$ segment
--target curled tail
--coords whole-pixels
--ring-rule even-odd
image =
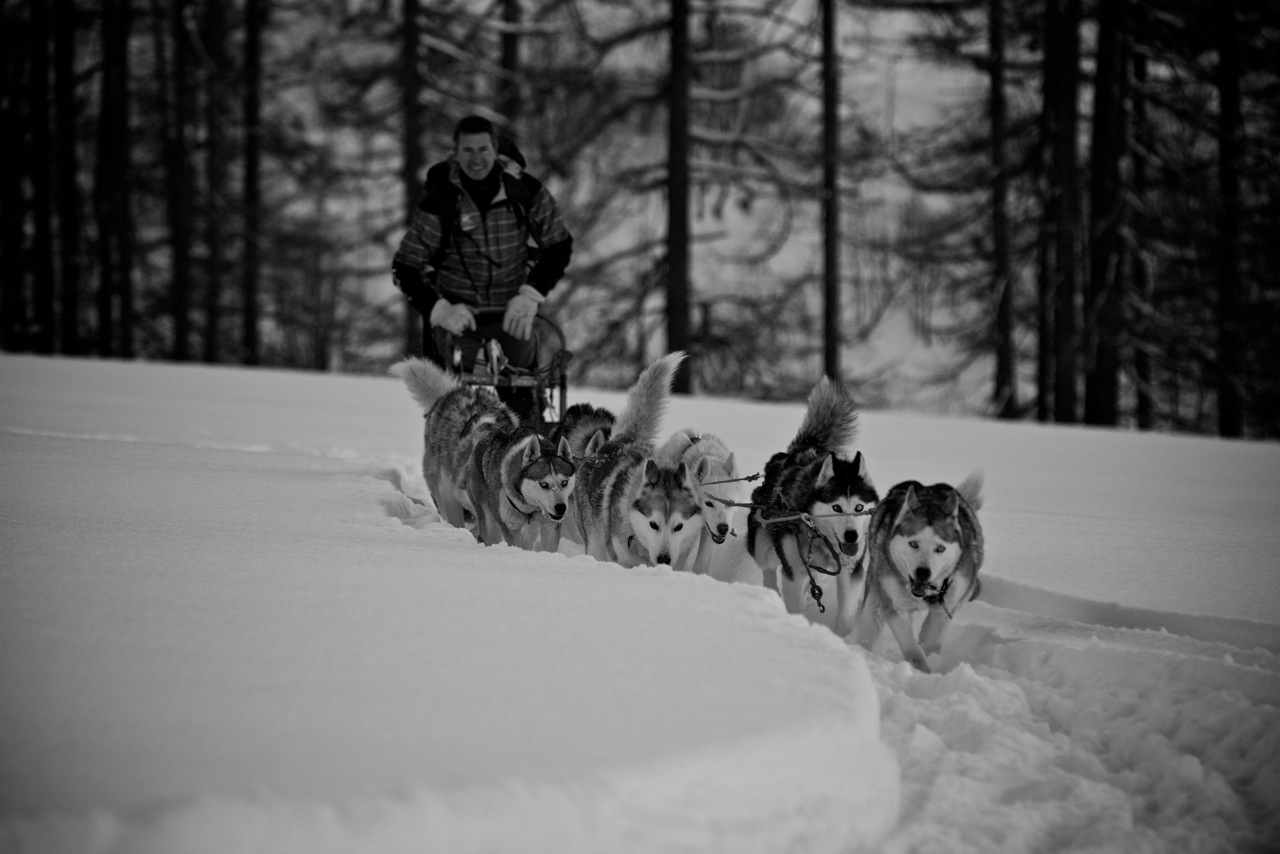
[[[852,397],[844,387],[825,375],[813,389],[808,397],[807,412],[799,430],[788,448],[788,454],[808,449],[827,451],[841,451],[853,443],[857,434],[857,409]]]
[[[981,492],[985,475],[980,471],[976,471],[967,476],[955,489],[974,511],[980,510],[983,502]]]
[[[614,426],[612,438],[624,438],[651,443],[655,441],[665,412],[675,371],[687,355],[682,351],[675,351],[660,358],[646,368],[628,392],[624,407]]]
[[[459,381],[429,360],[410,357],[394,365],[389,369],[389,373],[400,378],[405,384],[413,398],[426,410],[430,410],[439,399],[460,386]]]

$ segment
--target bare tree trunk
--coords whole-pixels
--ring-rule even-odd
[[[1139,310],[1139,318],[1134,325],[1135,344],[1134,355],[1134,367],[1137,404],[1137,425],[1142,431],[1154,428],[1154,374],[1150,350],[1152,344],[1148,318],[1153,309],[1153,291],[1144,248],[1136,245],[1131,253],[1132,263],[1133,291]],[[1151,146],[1151,135],[1147,117],[1147,98],[1145,89],[1148,81],[1147,56],[1141,49],[1132,54],[1134,86],[1133,106],[1134,124],[1133,193],[1139,205],[1147,203],[1148,177],[1148,159]],[[1139,4],[1134,10],[1135,43],[1141,43],[1141,34],[1136,30],[1143,26],[1145,11]]]
[[[265,22],[267,0],[245,0],[245,64],[242,106],[244,131],[243,150],[244,163],[242,180],[243,232],[241,283],[242,311],[241,360],[245,365],[256,365],[260,362],[259,341],[259,302],[261,267],[260,257],[261,235],[261,189],[260,169],[261,147],[261,90],[262,28]]]
[[[990,85],[991,89],[990,111],[993,177],[992,182],[993,283],[997,306],[995,337],[996,372],[993,400],[1001,418],[1012,419],[1019,417],[1016,377],[1015,306],[1008,217],[1007,126],[1007,108],[1005,86],[1005,28],[1003,0],[989,0]]]
[[[517,29],[522,19],[521,0],[502,0],[502,16],[505,27],[501,39],[501,53],[500,64],[504,74],[499,82],[498,110],[506,119],[509,127],[513,129],[517,127],[520,110],[520,97],[518,81],[520,77],[520,66],[519,51],[520,37]]]
[[[1218,226],[1218,264],[1219,268],[1217,389],[1218,397],[1218,428],[1221,436],[1240,437],[1244,433],[1242,309],[1242,286],[1239,262],[1242,213],[1239,171],[1244,154],[1243,147],[1240,82],[1241,73],[1235,0],[1220,0],[1215,7],[1218,52],[1217,81],[1220,107],[1218,127],[1218,172],[1221,198]]]
[[[419,100],[421,80],[418,52],[420,48],[420,0],[403,0],[403,11],[400,78],[400,87],[402,122],[402,160],[403,216],[405,227],[409,226],[422,189],[424,162],[421,136],[422,120],[422,108]],[[419,316],[405,299],[403,303],[405,315],[405,354],[433,357],[435,351],[427,318]]]
[[[184,18],[187,0],[173,0],[168,10],[170,61],[165,58],[165,40],[162,25],[162,4],[153,1],[158,62],[162,75],[160,86],[160,111],[164,142],[163,160],[166,185],[166,216],[169,228],[171,256],[169,308],[173,321],[173,337],[171,358],[183,362],[190,358],[191,241],[191,201],[192,191],[187,149],[187,113],[189,105],[189,92],[187,84],[187,41]]]
[[[1121,183],[1121,162],[1125,153],[1127,80],[1128,0],[1108,0],[1098,6],[1099,21],[1091,148],[1090,273],[1087,328],[1091,338],[1091,358],[1086,375],[1085,423],[1116,426],[1119,420],[1119,392],[1120,350],[1124,333],[1123,311],[1125,286],[1122,230],[1125,218],[1124,192]]]
[[[0,347],[7,351],[21,351],[27,348],[30,318],[27,291],[29,265],[26,259],[26,222],[28,207],[24,202],[23,173],[16,169],[5,169],[0,174]],[[29,45],[32,38],[29,24],[6,23],[0,37],[2,79],[0,85],[0,125],[9,130],[0,134],[0,156],[6,164],[27,162],[25,147],[29,132],[30,107],[27,99],[31,90]]]
[[[69,354],[80,354],[84,352],[80,326],[80,306],[82,263],[82,198],[78,178],[79,166],[75,95],[75,62],[76,12],[72,0],[54,0],[54,46],[55,122],[57,130],[55,145],[60,270],[61,274],[60,325],[61,334],[60,351]]]
[[[98,355],[106,357],[114,356],[117,348],[116,305],[123,276],[121,247],[122,230],[127,226],[122,214],[127,191],[124,173],[129,153],[124,144],[128,118],[127,94],[129,15],[127,0],[104,0],[101,13],[102,53],[102,70],[100,80],[100,110],[97,132],[97,152],[93,198],[98,240],[98,288],[95,301],[97,320],[96,338]]]
[[[689,0],[672,0],[670,44],[671,59],[668,97],[669,147],[668,152],[667,341],[668,351],[681,350],[689,351],[689,241],[690,237],[689,94],[690,81]],[[693,368],[690,357],[676,374],[673,391],[684,394],[690,393]]]
[[[206,54],[205,119],[207,134],[205,228],[206,256],[204,310],[205,321],[203,359],[207,363],[217,363],[220,358],[222,315],[222,283],[225,270],[225,250],[222,223],[226,212],[227,176],[225,136],[228,61],[226,51],[226,16],[224,3],[208,1],[204,8],[203,40]]]
[[[1080,210],[1078,178],[1078,104],[1081,0],[1050,0],[1051,5],[1061,4],[1061,28],[1050,36],[1061,41],[1054,75],[1059,88],[1055,100],[1053,146],[1053,181],[1059,200],[1055,254],[1056,268],[1054,272],[1055,300],[1054,328],[1055,350],[1054,416],[1058,423],[1075,423],[1078,418],[1079,323],[1077,316]]]
[[[1037,162],[1041,180],[1041,220],[1038,238],[1037,305],[1037,419],[1042,422],[1052,421],[1055,398],[1056,358],[1055,311],[1058,232],[1060,221],[1061,194],[1054,165],[1054,151],[1058,110],[1057,103],[1061,88],[1057,79],[1060,72],[1058,32],[1062,21],[1061,0],[1046,0],[1043,31],[1043,49],[1041,83],[1042,104],[1039,119],[1040,144],[1043,153]]]
[[[822,0],[823,22],[823,203],[824,225],[824,368],[826,375],[837,381],[841,379],[841,333],[840,262],[841,237],[840,232],[839,155],[839,90],[840,86],[836,0]]]

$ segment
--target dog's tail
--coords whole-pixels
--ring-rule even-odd
[[[459,381],[429,360],[410,357],[394,365],[389,369],[389,373],[400,378],[405,384],[413,398],[427,411],[431,409],[439,399],[460,386]]]
[[[845,387],[825,375],[813,389],[808,398],[806,415],[795,437],[788,448],[788,454],[810,449],[825,451],[841,451],[853,443],[857,435],[858,417],[856,406],[852,397]]]
[[[980,471],[976,471],[967,476],[955,489],[974,511],[980,510],[984,499],[981,493],[985,475]]]
[[[651,443],[655,442],[665,412],[675,371],[687,355],[682,351],[675,351],[660,358],[646,368],[628,392],[624,407],[614,426],[612,437]]]

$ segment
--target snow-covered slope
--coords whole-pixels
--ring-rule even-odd
[[[861,444],[883,489],[898,479],[955,480],[977,467],[988,472],[986,597],[959,613],[937,676],[912,672],[886,635],[869,656],[781,609],[733,538],[710,579],[612,567],[583,558],[482,548],[438,522],[418,474],[421,417],[395,379],[5,357],[0,359],[0,650],[0,851],[1081,851],[1261,851],[1280,834],[1280,690],[1272,526],[1280,494],[1280,450],[1273,446],[865,413]],[[749,470],[791,438],[800,409],[698,398],[674,401],[666,427],[698,426],[722,434]],[[619,396],[578,389],[574,397],[616,407]]]

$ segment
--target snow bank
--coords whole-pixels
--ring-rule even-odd
[[[342,458],[307,433],[296,445],[254,441],[243,426],[200,436],[201,404],[143,407],[132,423],[118,404],[81,412],[50,390],[45,420],[34,403],[0,433],[0,466],[8,474],[0,511],[6,535],[0,583],[0,850],[41,852],[608,851],[845,851],[883,839],[896,819],[899,769],[878,736],[880,707],[864,659],[829,634],[785,614],[776,597],[758,588],[497,547],[481,549],[463,532],[443,526],[426,504],[413,461]]]

